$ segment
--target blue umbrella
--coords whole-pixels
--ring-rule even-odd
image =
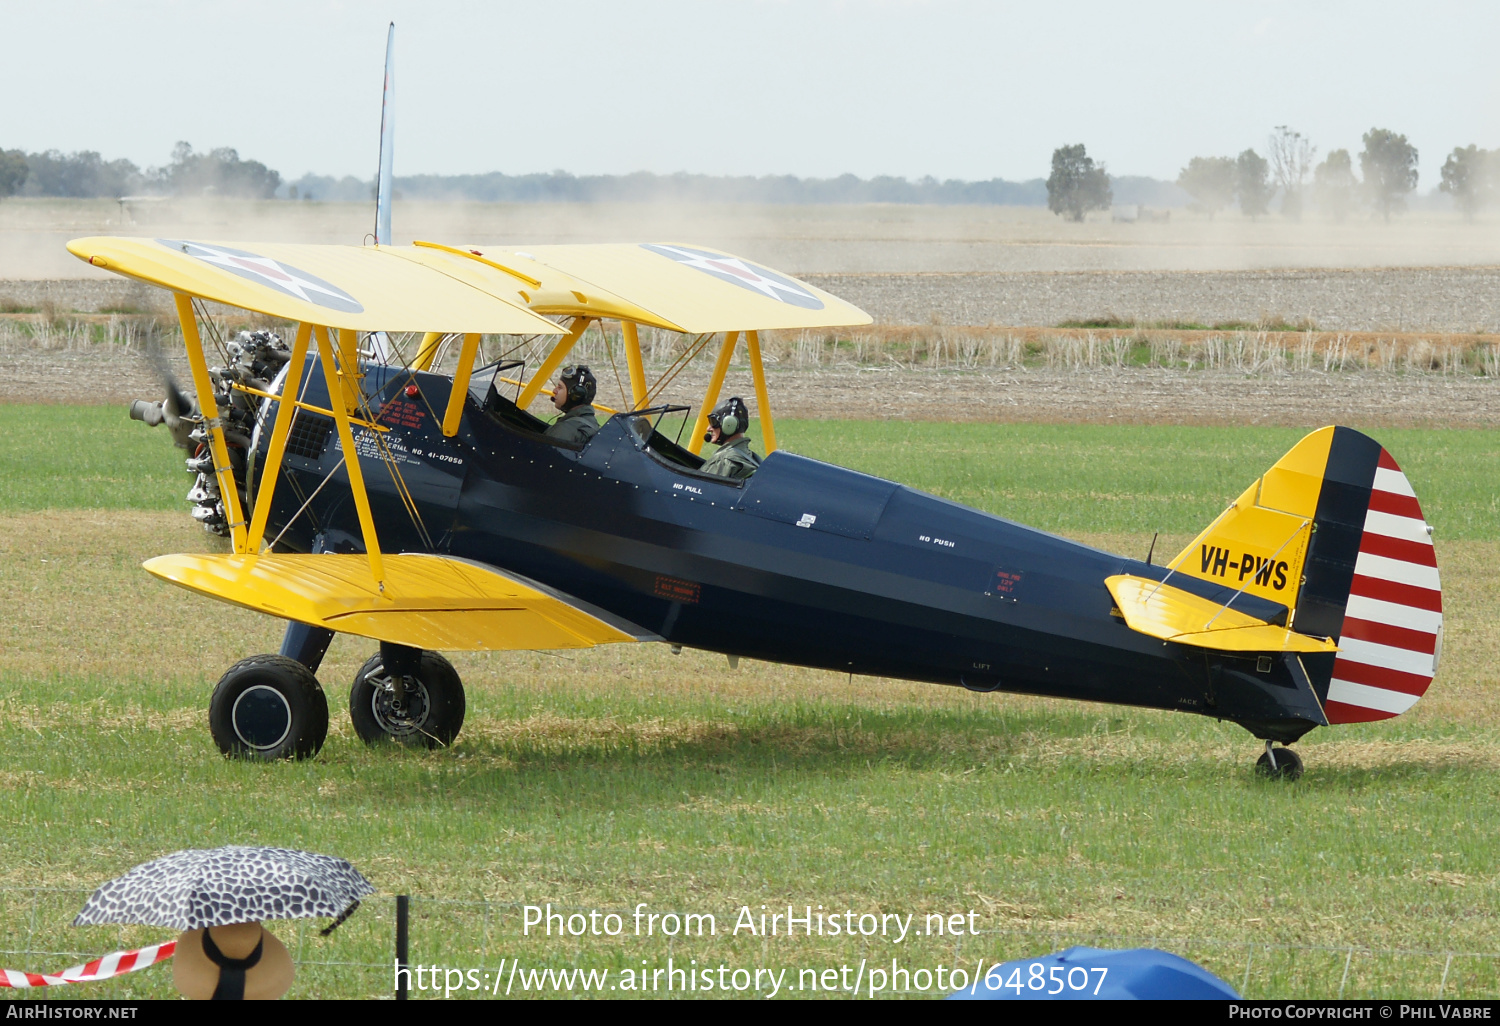
[[[1177,955],[1155,949],[1114,950],[1075,946],[1053,954],[1006,962],[990,970],[974,985],[949,996],[955,1000],[1037,999],[1135,999],[1236,1000],[1240,997],[1228,984],[1197,965]]]

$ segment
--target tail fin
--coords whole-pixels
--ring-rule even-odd
[[[1289,607],[1289,624],[1297,633],[1332,639],[1340,648],[1336,654],[1304,654],[1301,658],[1331,724],[1387,719],[1409,709],[1431,684],[1441,651],[1442,609],[1440,581],[1430,532],[1411,486],[1393,458],[1375,440],[1347,427],[1327,427],[1306,436],[1171,562],[1175,572],[1234,587]]]

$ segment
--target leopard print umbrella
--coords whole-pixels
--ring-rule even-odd
[[[374,888],[347,860],[300,851],[262,847],[229,846],[215,849],[178,851],[141,865],[97,888],[75,920],[74,926],[122,923],[159,926],[184,931],[237,923],[326,916],[341,921],[358,906],[358,897],[374,893]]]

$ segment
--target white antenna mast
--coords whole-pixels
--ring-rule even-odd
[[[375,244],[379,246],[392,244],[392,208],[394,121],[394,69],[393,65],[394,21],[389,24],[385,62],[381,114],[381,125],[378,168],[376,184]],[[384,331],[367,334],[368,354],[379,363],[391,363],[392,347]]]
[[[394,69],[393,64],[394,22],[391,22],[388,30],[381,114],[381,124],[379,158],[376,186],[376,210],[375,245],[390,245],[392,240],[391,216],[393,177],[394,110]]]

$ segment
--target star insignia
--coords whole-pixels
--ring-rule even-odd
[[[682,264],[710,274],[719,279],[759,293],[779,302],[810,309],[822,309],[824,304],[808,290],[793,280],[748,263],[740,258],[704,250],[678,246],[645,244],[644,248]]]
[[[177,240],[156,240],[162,244],[229,271],[254,282],[272,287],[310,304],[344,312],[361,313],[364,307],[352,296],[328,282],[269,257],[230,248]]]

